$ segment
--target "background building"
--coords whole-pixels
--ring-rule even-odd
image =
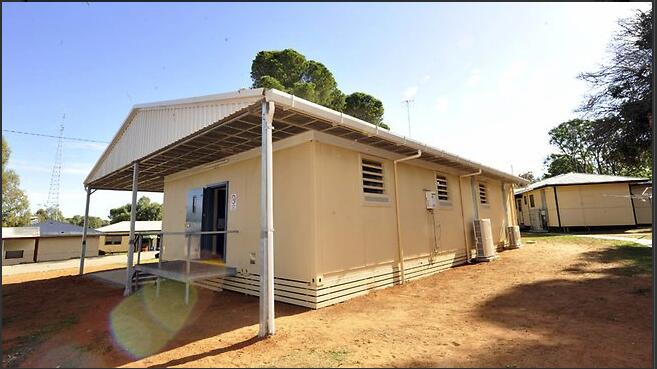
[[[518,224],[535,231],[557,230],[562,231],[587,229],[640,226],[652,224],[652,213],[651,180],[643,178],[577,173],[567,173],[536,182],[515,192],[517,216]]]

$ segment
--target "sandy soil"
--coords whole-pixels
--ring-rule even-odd
[[[12,275],[2,275],[2,285],[49,279],[67,276],[74,276],[79,274],[79,267],[75,267],[73,268],[66,268],[62,269],[38,272],[16,274]],[[85,266],[85,273],[89,273],[106,270],[109,270],[126,267],[125,263],[118,263],[114,264],[110,264],[95,266]]]
[[[569,367],[650,367],[652,362],[652,288],[650,275],[633,273],[630,264],[610,258],[612,241],[590,239],[562,240],[558,237],[544,237],[521,249],[502,252],[498,261],[460,267],[403,285],[377,291],[341,304],[315,311],[277,302],[277,335],[263,340],[257,339],[258,298],[226,291],[218,293],[200,289],[193,291],[190,306],[183,305],[181,285],[166,283],[160,298],[156,299],[152,288],[146,288],[124,300],[121,289],[86,277],[75,276],[3,285],[3,364],[25,367],[44,366],[190,366],[194,367],[273,366],[330,366]]]

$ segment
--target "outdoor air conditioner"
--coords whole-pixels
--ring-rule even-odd
[[[474,233],[477,251],[477,261],[489,261],[496,258],[496,248],[493,241],[492,231],[490,219],[479,219],[473,221],[474,227]]]
[[[519,226],[508,226],[507,229],[508,248],[511,249],[519,248],[522,246],[521,243],[520,230]]]

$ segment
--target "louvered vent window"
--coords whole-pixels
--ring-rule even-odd
[[[488,204],[487,195],[487,190],[485,185],[483,184],[479,184],[479,195],[480,203],[483,204]]]
[[[381,163],[366,159],[362,159],[362,166],[363,188],[363,192],[371,194],[384,194],[384,188],[383,167]]]
[[[436,183],[438,200],[443,201],[449,201],[449,195],[448,191],[447,180],[445,177],[441,176],[436,176]]]

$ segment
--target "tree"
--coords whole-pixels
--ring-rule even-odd
[[[519,175],[519,177],[527,180],[531,183],[533,183],[537,181],[538,179],[534,176],[533,172],[529,171]]]
[[[88,221],[88,228],[99,228],[109,224],[109,221],[101,219],[100,217],[93,216],[89,216]],[[68,223],[74,224],[82,227],[84,224],[84,216],[80,215],[74,215],[73,217],[67,218],[64,220]]]
[[[39,223],[49,220],[52,220],[60,222],[65,222],[66,220],[62,213],[60,209],[52,207],[47,208],[41,208],[36,211],[35,215]]]
[[[254,88],[264,87],[278,89],[330,108],[342,111],[342,94],[337,88],[337,84],[331,72],[321,63],[311,60],[307,60],[305,56],[292,49],[287,49],[280,51],[259,51],[251,65],[251,77]]]
[[[18,174],[14,171],[6,168],[11,152],[11,151],[4,137],[2,137],[2,227],[9,227],[23,226],[29,224],[30,218],[29,202],[27,197],[24,192],[20,188],[20,180]]]
[[[382,121],[384,112],[384,108],[382,102],[371,95],[360,92],[355,92],[345,97],[345,108],[344,112],[349,115],[382,127],[386,129],[390,128]]]
[[[571,158],[564,154],[551,154],[545,159],[544,164],[547,168],[547,172],[543,176],[543,180],[557,175],[564,174],[572,172],[576,172],[576,166]]]
[[[588,97],[578,110],[586,116],[596,118],[598,125],[597,130],[606,136],[610,133],[607,144],[612,152],[618,153],[616,160],[631,172],[646,171],[653,161],[651,149],[652,139],[651,117],[652,113],[652,48],[653,32],[652,25],[653,13],[652,9],[647,12],[637,10],[634,16],[619,20],[620,29],[613,37],[609,45],[612,56],[609,63],[601,66],[599,70],[580,74],[579,78],[589,83],[591,90]]]
[[[373,96],[359,92],[347,96],[338,88],[336,80],[330,70],[320,62],[306,59],[304,55],[292,49],[287,49],[280,51],[259,51],[252,63],[251,70],[252,88],[274,88],[300,97],[337,111],[343,112],[384,128],[389,129],[387,125],[382,122],[383,114],[383,104]]]
[[[136,220],[141,221],[153,221],[162,219],[162,205],[156,202],[152,202],[148,197],[144,196],[138,199],[136,213]],[[130,203],[110,210],[109,223],[112,224],[122,221],[130,220],[131,204]]]
[[[636,147],[628,147],[624,150],[619,150],[622,139],[622,133],[619,129],[613,130],[609,129],[609,119],[603,118],[594,121],[575,119],[562,123],[549,131],[550,143],[558,148],[559,152],[548,156],[543,163],[548,168],[546,178],[556,175],[571,172],[637,176],[645,176],[649,174],[651,156],[647,153],[636,149]],[[637,155],[632,162],[627,159],[626,155]]]

